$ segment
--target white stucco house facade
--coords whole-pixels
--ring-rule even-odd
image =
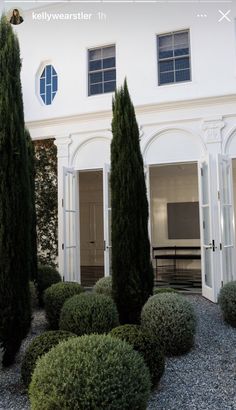
[[[110,275],[110,230],[109,175],[111,132],[111,105],[114,88],[122,84],[126,76],[140,129],[140,141],[145,167],[150,213],[149,227],[151,246],[200,246],[201,252],[202,294],[215,303],[222,284],[236,278],[235,252],[235,231],[234,218],[236,197],[236,8],[233,3],[227,19],[220,20],[219,7],[214,5],[146,4],[74,4],[69,2],[39,7],[24,12],[24,23],[15,28],[20,41],[22,60],[22,80],[26,124],[33,139],[55,138],[58,155],[59,269],[65,280],[80,280],[91,267],[104,275]],[[200,237],[173,238],[168,232],[167,203],[186,203],[199,202],[199,223]],[[91,16],[85,19],[64,16],[83,12]],[[52,14],[58,13],[65,17],[48,21],[45,13]],[[199,261],[187,260],[187,268],[194,268]],[[199,17],[203,9],[206,17]]]

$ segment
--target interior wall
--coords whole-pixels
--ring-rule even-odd
[[[104,266],[104,254],[103,243],[104,239],[103,230],[103,172],[102,171],[83,171],[79,172],[79,191],[80,213],[80,240],[81,262],[81,266]]]
[[[167,165],[161,166],[155,166],[150,168],[150,209],[152,246],[200,246],[200,239],[168,239],[167,203],[174,202],[198,202],[198,179],[197,164],[192,163],[190,164]],[[199,267],[199,261],[191,261],[187,263],[193,267]]]
[[[236,159],[233,159],[232,162],[233,178],[233,192],[234,208],[234,215],[236,220]]]

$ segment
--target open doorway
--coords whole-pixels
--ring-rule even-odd
[[[93,170],[91,171],[79,171],[79,195],[80,217],[80,258],[81,280],[81,284],[88,287],[93,286],[98,279],[104,276],[104,239],[103,216],[103,170]]]
[[[201,261],[199,207],[198,180],[198,168],[197,163],[182,163],[178,164],[156,165],[150,166],[150,213],[152,254],[156,285],[169,286],[181,289],[201,289]]]

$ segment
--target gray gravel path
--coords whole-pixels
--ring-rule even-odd
[[[15,364],[9,368],[5,369],[0,369],[0,410],[26,410],[30,409],[30,407],[28,399],[27,394],[21,382],[20,377],[20,371],[21,361],[25,350],[27,346],[34,337],[39,334],[43,332],[46,328],[46,321],[44,311],[39,310],[34,312],[34,318],[32,322],[32,327],[30,332],[27,338],[23,342]]]
[[[153,392],[148,408],[150,410],[236,410],[236,329],[234,329],[224,323],[218,306],[206,300],[200,296],[187,296],[193,305],[197,315],[198,320],[198,324],[195,347],[191,352],[186,355],[179,357],[167,359],[165,374],[164,375],[157,390]]]
[[[187,296],[194,307],[198,318],[198,326],[195,347],[189,354],[176,358],[167,359],[166,370],[157,390],[153,392],[149,403],[148,410],[236,410],[236,329],[232,329],[223,322],[219,307],[199,296]],[[43,312],[38,310],[35,316],[30,334],[23,344],[15,365],[6,370],[0,370],[0,410],[26,410],[30,408],[26,393],[20,381],[20,362],[24,351],[31,339],[45,330],[46,324]]]

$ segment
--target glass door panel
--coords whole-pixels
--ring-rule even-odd
[[[228,156],[222,155],[218,155],[218,169],[219,191],[220,224],[221,250],[221,275],[222,285],[230,281],[235,279],[235,274],[234,269],[235,263],[234,259],[235,251],[235,237],[234,214],[233,191],[232,168],[232,160]]]
[[[78,203],[79,205],[78,196],[78,183],[77,173],[72,169],[64,168],[64,189],[63,193],[64,233],[64,277],[65,281],[73,281],[80,282],[80,273],[79,254],[79,241],[78,237],[79,227],[79,212]]]
[[[103,199],[104,221],[104,259],[105,267],[104,265],[105,276],[108,276],[112,274],[111,255],[112,246],[111,241],[111,204],[110,181],[110,166],[107,164],[105,164],[103,170]]]
[[[209,157],[198,163],[199,174],[199,197],[200,219],[201,241],[201,254],[202,276],[202,292],[205,297],[213,301],[214,301],[213,276],[213,254],[215,249],[214,242],[212,239],[212,212],[210,184],[210,159]]]

